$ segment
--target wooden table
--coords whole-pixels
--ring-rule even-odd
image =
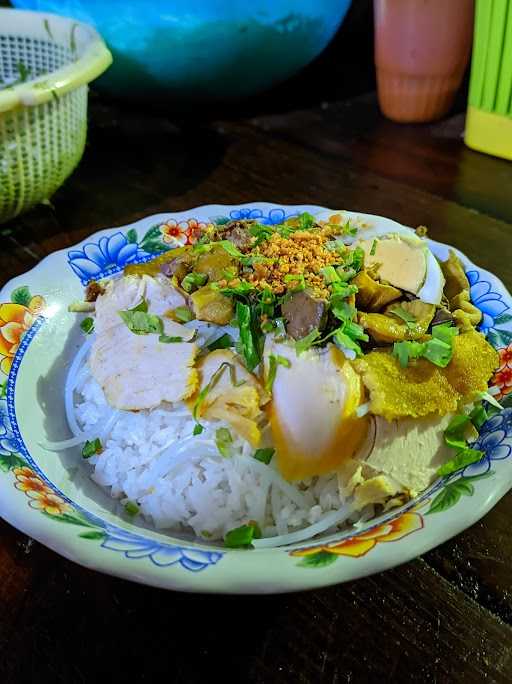
[[[93,682],[106,675],[117,681],[211,682],[217,674],[231,681],[278,682],[512,682],[512,497],[509,493],[479,524],[412,563],[364,580],[309,593],[270,597],[206,597],[167,593],[94,573],[68,562],[0,521],[0,670],[4,682]],[[99,228],[125,224],[155,212],[181,210],[205,203],[236,203],[260,199],[284,203],[310,203],[387,215],[409,225],[427,224],[430,236],[453,244],[512,287],[512,164],[467,150],[462,143],[463,114],[428,126],[397,126],[381,118],[373,94],[311,110],[211,122],[195,120],[177,126],[164,114],[150,114],[93,100],[88,146],[80,167],[51,203],[1,227],[0,283],[32,267],[47,253],[72,245]]]

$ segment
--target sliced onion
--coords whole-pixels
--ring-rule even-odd
[[[345,506],[340,509],[329,513],[312,525],[298,531],[278,536],[252,540],[252,545],[256,548],[271,548],[286,545],[303,541],[308,539],[327,530],[333,526],[341,523],[348,519],[353,509],[349,506]]]
[[[90,350],[93,342],[93,338],[89,337],[79,350],[72,363],[68,373],[65,385],[64,394],[66,418],[71,431],[75,436],[79,436],[83,431],[79,426],[75,416],[73,393],[77,383],[76,378],[77,374],[84,359]]]

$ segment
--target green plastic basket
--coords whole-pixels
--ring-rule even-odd
[[[81,159],[86,141],[88,83],[102,73],[111,63],[112,57],[101,38],[92,27],[55,15],[6,9],[0,9],[0,224],[51,196],[71,173]]]
[[[512,0],[477,0],[475,18],[475,27],[468,109],[466,123],[465,142],[471,148],[498,156],[512,159]]]

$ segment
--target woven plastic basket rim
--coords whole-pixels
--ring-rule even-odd
[[[83,52],[75,61],[52,72],[26,82],[15,85],[0,91],[0,113],[9,111],[22,106],[34,106],[48,102],[94,80],[106,70],[112,62],[112,56],[101,37],[93,27],[82,22],[55,14],[4,8],[0,8],[0,33],[6,33],[12,31],[12,27],[18,23],[19,19],[37,21],[40,26],[45,22],[61,27],[68,26],[70,34],[74,27],[79,27],[86,33],[88,40]]]

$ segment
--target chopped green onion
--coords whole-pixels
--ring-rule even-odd
[[[235,343],[232,337],[227,333],[226,333],[221,336],[208,345],[207,346],[207,350],[211,351],[233,347]]]
[[[212,289],[219,290],[223,295],[228,296],[246,296],[255,290],[255,286],[245,280],[241,280],[239,284],[232,287],[220,288],[217,283],[212,283]]]
[[[306,351],[312,346],[315,341],[320,335],[318,328],[314,327],[310,333],[295,342],[295,349],[297,356]]]
[[[414,329],[417,323],[416,317],[407,311],[400,305],[396,304],[389,308],[390,313],[391,313],[405,322],[408,329]]]
[[[473,409],[470,414],[470,418],[475,428],[478,430],[483,426],[488,419],[488,414],[484,407],[480,404]]]
[[[466,431],[471,420],[469,415],[461,414],[453,417],[444,432],[444,439],[447,445],[453,448],[462,449],[466,448],[467,445],[465,435]]]
[[[344,225],[342,227],[342,234],[348,235],[354,237],[357,233],[357,227],[350,224],[350,219],[348,219]]]
[[[446,367],[451,360],[453,352],[452,346],[438,339],[434,338],[425,343],[425,347],[422,355],[432,363],[440,367]]]
[[[267,465],[269,464],[276,450],[272,448],[259,448],[254,452],[253,457],[257,460]]]
[[[404,341],[400,342],[395,342],[393,346],[393,355],[397,357],[402,367],[406,367],[411,358],[420,358],[424,352],[425,344],[413,341]]]
[[[191,272],[186,275],[181,282],[181,287],[185,292],[189,293],[198,288],[202,286],[207,282],[208,278],[207,274],[201,273]]]
[[[262,335],[256,331],[256,327],[253,318],[253,314],[249,306],[237,300],[236,307],[236,316],[238,321],[240,334],[239,347],[245,360],[248,370],[251,371],[259,364],[261,357],[261,341]]]
[[[310,230],[315,223],[315,219],[309,212],[304,212],[298,216],[298,226],[299,230]]]
[[[293,288],[293,292],[305,290],[306,286],[304,274],[290,274],[284,276],[284,282],[297,282],[297,287]]]
[[[189,308],[185,306],[177,306],[173,311],[175,318],[179,321],[185,323],[193,320],[194,316],[193,312]]]
[[[100,439],[98,438],[91,441],[87,440],[84,445],[82,449],[82,457],[87,459],[93,456],[102,453],[103,449]]]
[[[333,266],[327,266],[320,269],[320,272],[323,277],[326,284],[329,285],[340,281],[340,277],[336,270]]]
[[[373,256],[375,255],[377,246],[377,241],[378,240],[374,239],[370,250],[370,255]]]
[[[229,457],[230,453],[230,446],[233,441],[231,433],[229,429],[225,427],[217,428],[215,435],[215,439],[216,445],[220,453],[224,458]]]
[[[80,327],[85,334],[90,334],[93,332],[94,328],[94,319],[90,317],[87,317],[80,323]]]
[[[134,516],[138,514],[140,509],[137,503],[133,501],[130,500],[125,503],[124,508],[125,512],[130,516]]]
[[[344,261],[344,265],[348,267],[352,267],[357,273],[362,269],[364,262],[364,251],[361,247],[357,247],[354,249],[349,251]]]
[[[438,324],[432,328],[432,337],[450,345],[453,343],[453,338],[459,334],[459,329],[452,325],[451,321],[447,321],[449,322]]]
[[[204,428],[201,424],[197,423],[196,423],[193,430],[193,436],[197,436],[201,434],[204,430]]]
[[[168,336],[162,333],[159,337],[159,342],[162,343],[168,344],[173,343],[178,343],[183,342],[183,337],[177,336]]]
[[[441,477],[454,473],[469,465],[479,461],[484,457],[484,452],[470,448],[464,448],[459,451],[454,458],[440,466],[437,471],[437,475]]]
[[[278,355],[274,355],[270,354],[269,357],[269,370],[267,380],[265,384],[265,389],[269,392],[271,392],[276,375],[277,371],[277,366],[280,365],[286,368],[291,368],[291,362],[286,358],[282,356]]]
[[[494,407],[501,411],[504,407],[490,394],[486,391],[482,392],[481,392],[477,395],[479,400],[480,399],[484,401],[485,401]]]
[[[256,539],[261,538],[261,531],[257,523],[252,520],[250,523],[233,529],[226,533],[224,540],[225,546],[229,548],[241,548],[250,546],[253,540]]]

